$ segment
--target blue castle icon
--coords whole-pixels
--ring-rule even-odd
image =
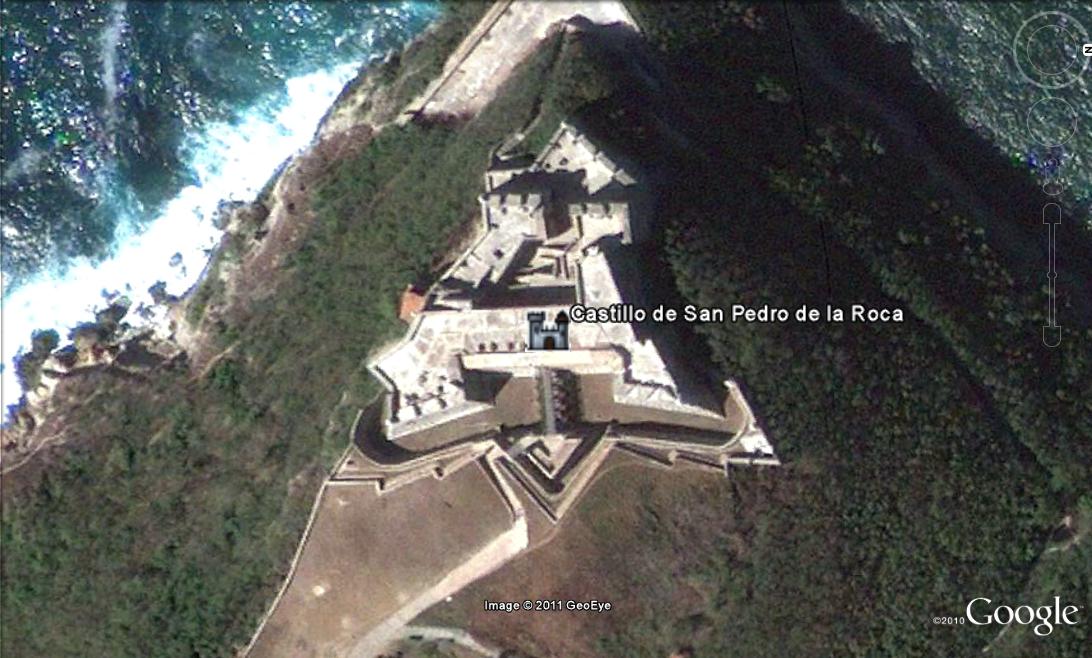
[[[529,333],[528,348],[532,350],[555,350],[568,349],[568,333],[569,317],[565,311],[559,311],[552,323],[546,323],[546,314],[542,312],[528,312]]]

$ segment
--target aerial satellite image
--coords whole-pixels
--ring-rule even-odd
[[[1092,8],[1085,0],[1003,1],[601,0],[296,1],[278,0],[8,0],[0,4],[0,236],[2,240],[2,421],[0,448],[0,655],[4,658],[733,658],[909,657],[1086,658],[1092,654]]]

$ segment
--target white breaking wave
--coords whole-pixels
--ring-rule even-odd
[[[310,143],[316,126],[345,84],[355,76],[360,64],[349,63],[327,70],[291,78],[286,83],[287,93],[269,97],[248,109],[237,122],[211,124],[187,145],[188,163],[199,181],[181,190],[166,206],[160,216],[139,233],[131,229],[118,234],[113,254],[99,263],[84,258],[71,263],[63,273],[42,274],[4,297],[2,309],[2,405],[16,404],[21,394],[14,370],[13,357],[28,347],[32,330],[54,327],[63,336],[80,322],[92,321],[94,311],[107,305],[102,293],[120,292],[131,300],[133,310],[140,304],[153,305],[147,288],[163,280],[170,294],[182,294],[196,282],[221,234],[212,221],[221,200],[252,200],[282,162]],[[160,307],[149,322],[162,322],[163,311]],[[126,321],[137,325],[141,319],[131,312]],[[181,265],[170,265],[174,254],[182,255]]]
[[[100,57],[102,61],[102,70],[100,76],[104,91],[104,106],[107,132],[112,142],[114,137],[117,118],[115,105],[118,94],[117,69],[117,51],[125,24],[126,3],[123,1],[112,3],[110,19],[102,34]]]

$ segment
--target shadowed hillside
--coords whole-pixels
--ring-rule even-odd
[[[874,655],[971,655],[994,641],[1001,628],[933,625],[934,615],[959,616],[974,595],[997,601],[1091,603],[1087,548],[1052,543],[1052,533],[1069,513],[1080,527],[1089,523],[1090,314],[1081,292],[1091,278],[1080,269],[1092,245],[1080,230],[1065,232],[1072,261],[1064,287],[1065,340],[1057,351],[1043,348],[1045,261],[1038,210],[1046,200],[1028,171],[963,124],[949,101],[919,79],[905,47],[889,45],[836,5],[634,2],[631,7],[654,50],[656,79],[581,109],[596,136],[658,172],[660,248],[647,261],[666,263],[674,281],[658,280],[661,298],[710,306],[866,306],[904,309],[909,318],[902,324],[718,324],[697,327],[722,375],[740,379],[787,467],[761,473],[733,472],[730,481],[697,488],[657,479],[615,476],[592,491],[566,536],[466,592],[457,606],[437,608],[432,616],[543,656],[664,656],[688,647],[695,656]],[[620,614],[607,620],[559,619],[528,636],[526,624],[479,614],[480,600],[523,596],[528,591],[546,596],[593,595],[621,600]],[[1080,656],[1089,640],[1087,626],[1061,628],[1045,639],[1015,626],[992,648],[999,655]],[[572,623],[580,634],[558,633]]]

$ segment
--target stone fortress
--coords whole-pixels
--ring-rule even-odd
[[[482,222],[476,239],[427,292],[405,291],[399,315],[410,324],[404,338],[372,358],[368,368],[386,390],[355,416],[350,443],[318,493],[285,580],[242,655],[251,658],[340,656],[366,658],[397,653],[400,641],[435,637],[422,613],[445,604],[471,584],[533,552],[566,530],[563,520],[599,476],[617,469],[628,475],[654,469],[675,473],[700,469],[729,478],[737,467],[780,464],[735,382],[708,382],[690,372],[664,328],[620,322],[586,323],[567,316],[574,305],[606,310],[622,302],[642,306],[639,291],[647,270],[639,243],[650,234],[650,184],[636,168],[602,151],[574,126],[563,123],[536,158],[493,155],[480,198]],[[400,123],[416,117],[471,116],[486,105],[512,71],[553,29],[576,29],[572,16],[639,29],[623,3],[612,0],[529,2],[497,0],[449,57],[440,76],[404,110]],[[463,640],[466,655],[497,656],[501,650],[470,646]]]
[[[287,578],[244,653],[249,658],[387,655],[400,637],[416,637],[412,621],[481,578],[556,536],[560,522],[598,475],[626,465],[665,469],[703,469],[728,477],[735,466],[780,464],[736,383],[710,387],[676,364],[670,341],[654,342],[643,328],[624,322],[578,323],[566,315],[573,305],[605,309],[632,300],[643,269],[636,244],[648,234],[650,202],[635,169],[608,156],[571,125],[562,124],[538,158],[493,158],[480,199],[483,224],[478,238],[426,293],[404,293],[400,314],[410,324],[406,336],[371,360],[369,367],[387,391],[355,417],[349,447],[320,491]]]
[[[411,326],[403,340],[371,361],[370,370],[388,389],[382,407],[358,421],[355,440],[363,455],[343,466],[342,477],[373,479],[382,491],[424,475],[443,476],[446,461],[473,445],[489,452],[502,477],[518,484],[553,522],[561,518],[614,447],[667,466],[681,460],[724,471],[728,464],[779,463],[736,383],[727,380],[722,391],[709,391],[679,369],[669,368],[656,345],[628,323],[569,322],[567,311],[573,304],[602,308],[625,302],[623,273],[640,276],[631,245],[647,236],[649,200],[632,167],[623,167],[573,126],[563,123],[537,158],[493,158],[480,199],[483,227],[479,238],[424,295],[406,292],[402,309]]]

